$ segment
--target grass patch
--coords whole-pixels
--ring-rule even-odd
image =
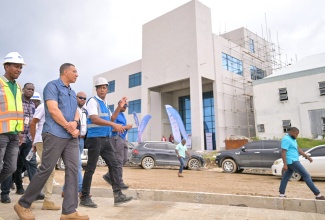
[[[302,148],[310,148],[314,147],[318,145],[325,145],[325,140],[319,140],[304,138],[297,138],[297,142],[299,147]]]

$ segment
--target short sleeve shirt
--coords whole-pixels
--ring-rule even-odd
[[[97,101],[93,98],[90,98],[87,104],[86,109],[89,116],[94,115],[98,115]],[[106,100],[103,100],[97,96],[94,97],[99,98],[97,99],[102,100],[107,106],[107,104]],[[109,108],[108,107],[109,114],[112,115]]]
[[[289,134],[285,135],[281,141],[281,148],[288,151],[286,153],[286,158],[287,164],[291,164],[295,161],[299,161],[299,158],[298,145],[296,141],[296,139],[293,139]]]
[[[39,123],[38,121],[36,131],[35,137],[33,143],[43,142],[42,140],[42,136],[41,136],[43,128],[43,125],[45,121],[45,116],[44,103],[41,103],[36,109],[33,118],[39,119]]]
[[[60,78],[50,82],[46,85],[44,89],[43,94],[45,105],[45,121],[42,134],[47,132],[61,138],[71,138],[72,136],[60,125],[53,119],[49,112],[48,107],[45,101],[52,100],[58,103],[58,108],[62,113],[67,122],[73,121],[77,110],[77,104],[76,93],[72,90],[70,86],[65,86]]]
[[[186,145],[182,145],[182,143],[179,143],[176,147],[175,149],[177,150],[179,155],[184,158],[185,158],[185,153],[187,150],[187,149]]]

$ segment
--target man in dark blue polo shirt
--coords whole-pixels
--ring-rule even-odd
[[[79,114],[77,110],[77,102],[75,92],[71,89],[70,84],[75,83],[78,76],[77,70],[73,64],[66,63],[60,66],[60,78],[52,81],[47,84],[44,89],[43,95],[45,102],[45,121],[42,132],[43,144],[43,149],[42,162],[40,167],[37,171],[30,183],[25,193],[14,207],[15,211],[21,219],[35,219],[34,214],[30,211],[30,206],[40,192],[53,170],[59,158],[62,157],[66,167],[65,172],[65,181],[66,185],[65,194],[62,205],[62,211],[61,220],[75,219],[86,220],[90,219],[87,215],[83,215],[76,211],[78,204],[78,180],[77,176],[79,155],[78,140],[79,131],[77,127],[79,120]]]
[[[281,144],[282,152],[281,156],[284,164],[283,169],[285,171],[282,179],[280,185],[279,191],[280,193],[280,197],[285,197],[285,191],[287,184],[291,177],[294,171],[300,174],[307,185],[314,194],[317,200],[325,200],[324,196],[322,196],[318,188],[314,184],[309,174],[300,162],[299,158],[299,154],[303,156],[311,162],[313,162],[312,158],[305,154],[298,146],[296,139],[299,133],[299,129],[295,127],[291,127],[289,133],[282,138]]]

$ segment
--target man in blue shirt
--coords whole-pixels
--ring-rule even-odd
[[[125,132],[121,133],[117,133],[117,132],[113,130],[112,134],[111,141],[115,154],[118,164],[118,168],[119,182],[121,189],[128,189],[129,186],[125,184],[122,177],[123,175],[123,166],[127,161],[127,156],[128,148],[126,143],[126,139],[127,131],[132,128],[132,124],[127,124],[127,122],[124,113],[126,109],[128,106],[125,102],[119,101],[118,106],[114,112],[111,118],[111,121],[116,123],[122,125],[125,130]],[[105,181],[112,185],[112,183],[109,172],[107,172],[103,177]]]
[[[312,158],[305,154],[298,146],[296,139],[299,133],[299,129],[295,127],[291,127],[289,133],[285,136],[283,138],[281,142],[282,153],[281,156],[284,164],[283,168],[284,174],[280,184],[279,193],[280,191],[280,197],[285,197],[285,191],[287,184],[291,177],[294,171],[300,174],[307,185],[314,194],[317,200],[325,200],[324,196],[322,196],[320,192],[313,182],[309,174],[306,170],[301,164],[299,160],[299,154],[303,156],[311,162],[313,162]]]
[[[178,174],[178,177],[183,177],[182,172],[185,165],[185,158],[187,153],[188,157],[192,157],[191,156],[187,150],[186,143],[186,139],[182,139],[181,143],[178,144],[175,149],[176,154],[180,162],[180,166]]]
[[[62,205],[62,211],[61,220],[76,219],[85,220],[89,219],[88,215],[79,214],[76,209],[78,206],[78,180],[77,176],[79,155],[78,140],[79,131],[77,127],[79,120],[79,114],[77,110],[77,102],[75,92],[71,89],[70,84],[75,83],[78,76],[77,70],[73,64],[66,63],[60,66],[60,78],[49,82],[44,89],[43,95],[45,102],[45,122],[43,127],[42,136],[44,145],[43,147],[42,162],[40,167],[27,188],[25,193],[14,207],[15,211],[21,219],[35,219],[34,214],[30,211],[30,206],[40,192],[53,170],[59,158],[62,157],[66,167],[65,180],[66,185],[65,194]]]

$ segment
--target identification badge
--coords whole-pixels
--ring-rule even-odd
[[[27,116],[24,120],[24,124],[28,125],[29,123],[29,118]]]

